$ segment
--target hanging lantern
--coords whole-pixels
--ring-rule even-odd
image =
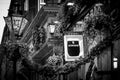
[[[17,15],[13,15],[13,16],[4,17],[6,23],[10,31],[10,32],[14,32],[14,34],[20,36],[21,35],[23,30],[27,23],[28,22],[27,19],[26,19],[22,16]]]
[[[49,23],[48,26],[49,32],[52,34],[54,34],[56,26],[54,23]]]
[[[8,27],[10,32],[13,34],[14,34],[15,38],[16,36],[18,40],[18,37],[20,37],[24,28],[26,25],[28,21],[28,20],[23,17],[23,15],[20,15],[19,12],[19,3],[17,2],[15,2],[14,5],[15,8],[13,10],[14,13],[10,15],[9,14],[6,18],[5,16],[4,19]],[[13,37],[13,36],[12,35],[12,37]]]

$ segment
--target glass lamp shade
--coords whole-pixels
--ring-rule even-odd
[[[4,17],[4,19],[10,31],[10,32],[14,32],[15,35],[21,35],[22,32],[28,21],[26,21],[28,20],[22,17],[24,16],[7,16],[9,17]]]
[[[20,17],[12,16],[12,22],[14,33],[15,34],[19,34],[19,33],[21,26],[22,21],[22,17]]]
[[[55,31],[55,29],[56,25],[52,23],[51,22],[48,26],[49,31],[52,35]]]

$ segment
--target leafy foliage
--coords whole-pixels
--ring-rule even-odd
[[[45,42],[46,36],[44,27],[41,27],[39,30],[39,26],[36,26],[33,30],[33,43],[36,50],[40,49],[40,46]]]
[[[14,42],[8,41],[4,44],[4,48],[5,46],[7,53],[6,51],[7,55],[6,53],[7,57],[7,58],[11,59],[9,60],[17,59],[17,60],[27,57],[29,52],[28,49],[28,48],[27,44]]]
[[[69,6],[66,4],[70,1],[66,1],[62,6],[60,11],[58,15],[58,19],[62,22],[61,32],[67,31],[71,29],[70,28],[74,25],[76,24],[74,23],[78,20],[81,20],[86,14],[89,10],[90,12],[91,7],[95,4],[96,0],[75,0],[73,1],[74,5],[73,6]]]
[[[89,46],[90,47],[87,53],[85,54],[89,54],[83,58],[80,57],[79,60],[77,60],[73,62],[68,62],[62,65],[61,65],[57,63],[62,63],[59,61],[61,61],[59,56],[53,55],[55,56],[50,56],[48,59],[46,64],[44,65],[35,64],[33,61],[33,63],[31,62],[27,59],[22,62],[26,62],[23,65],[29,69],[29,68],[36,71],[37,72],[42,76],[47,79],[50,78],[52,79],[56,77],[56,75],[61,74],[67,74],[76,70],[82,65],[87,63],[93,60],[94,60],[95,57],[100,55],[104,49],[108,48],[112,43],[112,39],[110,35],[107,35],[109,31],[110,33],[110,28],[109,26],[113,25],[109,22],[111,22],[111,18],[107,15],[103,13],[95,15],[94,14],[91,18],[91,16],[88,16],[87,20],[85,22],[87,25],[87,27],[83,34],[88,38],[88,42],[90,43]],[[63,25],[62,29],[65,28],[65,30],[69,28],[65,26],[68,25],[70,28],[69,23],[70,25],[72,24],[73,26],[73,21],[71,20],[76,20],[72,18],[74,18],[81,17],[79,16],[80,14],[86,14],[84,13],[83,13],[85,8],[87,8],[84,6],[86,6],[85,4],[89,3],[89,1],[87,2],[83,2],[84,5],[77,5],[79,4],[78,0],[75,1],[77,2],[74,6],[70,7],[65,7],[67,3],[63,4],[63,8],[61,9],[64,11],[68,11],[63,13],[65,14],[62,14],[63,23],[61,24]],[[89,7],[92,6],[93,2],[92,4],[88,5]],[[81,1],[83,0],[79,0]]]
[[[51,62],[49,63],[48,63],[44,66],[42,67],[44,75],[47,74],[46,76],[51,77],[52,77],[57,74],[67,74],[76,70],[82,65],[94,60],[94,58],[100,55],[101,53],[102,55],[102,51],[112,45],[112,39],[111,35],[107,35],[110,34],[111,30],[111,28],[110,28],[113,24],[109,23],[112,21],[110,16],[103,13],[104,12],[97,13],[99,14],[95,14],[92,16],[87,16],[87,20],[85,20],[85,22],[87,25],[87,27],[83,34],[88,38],[88,42],[90,43],[88,47],[89,47],[89,49],[87,53],[85,54],[89,54],[83,58],[80,57],[79,60],[74,61],[72,62],[68,62],[60,66],[50,65],[48,64],[55,64],[57,60],[56,58],[50,58],[48,62]],[[62,25],[64,26],[61,28],[65,30],[69,28],[67,26],[71,25],[74,22],[71,20],[76,20],[71,17],[77,18],[74,16],[80,17],[79,14],[83,7],[85,7],[84,5],[90,1],[87,2],[84,2],[84,4],[81,9],[80,6],[76,3],[74,6],[70,7],[66,6],[67,2],[64,5],[63,3],[63,7],[62,9],[64,13],[63,15],[62,13],[63,20],[61,21],[63,21]],[[93,4],[89,5],[89,6],[93,6],[91,5]],[[80,12],[79,10],[78,8],[80,8]],[[76,4],[77,6],[77,7],[75,6]],[[81,13],[83,14],[82,11]],[[49,70],[50,72],[47,71]],[[90,13],[89,15],[91,15]],[[83,11],[84,13],[84,10]],[[69,12],[70,11],[72,12]],[[42,74],[42,71],[41,72]],[[55,73],[52,73],[53,72]]]

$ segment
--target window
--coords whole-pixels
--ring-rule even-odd
[[[61,0],[58,0],[58,3],[61,3]]]
[[[116,69],[118,68],[118,59],[117,58],[113,58],[113,68]]]
[[[29,7],[28,4],[29,6],[29,0],[25,0],[24,5],[24,11],[28,11]]]
[[[43,0],[38,0],[38,12],[40,10],[42,6],[46,5],[45,1]]]

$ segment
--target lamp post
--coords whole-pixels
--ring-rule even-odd
[[[53,22],[49,23],[47,27],[48,27],[48,30],[51,36],[49,40],[50,45],[54,46],[53,47],[53,56],[52,57],[54,57],[54,56],[57,57],[55,56],[56,54],[58,58],[59,57],[60,60],[61,58],[61,62],[58,66],[64,65],[63,64],[63,57],[61,53],[59,52],[62,52],[57,50],[63,49],[59,47],[61,47],[61,42],[63,45],[63,40],[61,34],[58,32],[60,24],[60,21],[54,20],[56,21],[51,21]],[[59,73],[58,78],[60,80],[62,76],[61,73],[60,75]]]
[[[48,24],[47,29],[48,27],[49,37],[49,45],[52,45],[53,46],[55,42],[55,38],[54,33],[55,33],[56,25],[54,22],[52,22]]]
[[[61,40],[61,35],[59,31],[60,22],[56,20],[52,21],[50,24],[49,22],[47,27],[49,35],[49,40],[48,41],[50,44],[51,46],[51,44],[54,45],[58,44]]]
[[[14,5],[15,9],[13,9],[15,13],[7,16],[8,17],[4,17],[4,19],[10,32],[10,40],[14,41],[12,42],[15,43],[20,40],[22,36],[22,32],[28,21],[27,22],[27,18],[26,20],[23,15],[21,15],[17,12],[19,12],[18,9],[19,11],[19,6],[18,2],[14,2],[16,3]],[[12,80],[16,80],[16,69],[17,65],[16,67],[17,60],[16,56],[17,58],[17,54],[19,54],[19,47],[15,50],[14,50],[12,59],[13,63],[13,73],[14,79]]]

